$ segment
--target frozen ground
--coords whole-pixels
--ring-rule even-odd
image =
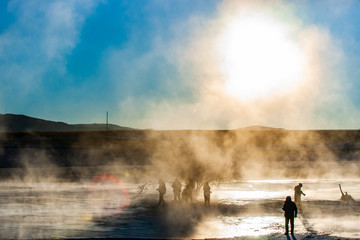
[[[125,176],[102,175],[77,182],[44,181],[40,182],[6,181],[0,183],[0,239],[7,239],[112,238],[172,238],[181,239],[185,238],[260,239],[321,239],[360,238],[360,201],[348,205],[339,201],[340,195],[338,184],[342,184],[343,190],[349,192],[356,200],[360,200],[360,179],[280,180],[235,181],[224,183],[212,183],[212,205],[207,208],[203,206],[201,192],[198,197],[197,202],[191,205],[173,202],[171,184],[167,181],[166,207],[156,207],[158,197],[155,183],[148,183],[141,193],[141,183],[133,183]],[[300,215],[295,221],[295,236],[284,237],[282,204],[287,195],[293,195],[293,187],[300,182],[304,184],[303,190],[306,194]]]

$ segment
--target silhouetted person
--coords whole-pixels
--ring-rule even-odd
[[[193,198],[192,200],[193,187],[193,183],[190,181],[186,186],[182,193],[182,200],[186,201],[184,202],[188,202],[192,203]]]
[[[175,179],[174,183],[172,184],[174,196],[174,201],[179,201],[180,199],[180,197],[182,185],[178,180],[179,179]]]
[[[305,196],[305,192],[304,194],[301,189],[302,187],[302,183],[299,183],[298,185],[294,187],[294,195],[295,203],[300,205],[301,203],[301,194]]]
[[[184,202],[189,202],[190,199],[189,198],[190,193],[189,192],[190,190],[188,186],[185,186],[184,190],[182,192],[181,197]]]
[[[291,233],[293,236],[294,232],[294,218],[298,217],[297,216],[297,208],[296,204],[292,201],[290,196],[288,196],[287,195],[286,200],[282,208],[285,212],[284,214],[285,218],[285,234],[288,235],[289,233],[288,225],[290,220],[291,229]]]
[[[157,190],[159,191],[159,200],[158,205],[164,205],[165,203],[164,199],[164,195],[166,192],[166,186],[163,180],[161,178],[159,181],[159,186]]]
[[[207,206],[211,205],[210,204],[210,196],[211,192],[210,187],[208,183],[209,182],[205,182],[204,187],[203,185],[204,197],[204,204]]]
[[[346,191],[345,194],[343,192],[341,186],[341,184],[339,184],[340,191],[342,195],[340,199],[340,200],[350,203],[348,202],[353,202],[354,200],[351,195],[349,195]]]

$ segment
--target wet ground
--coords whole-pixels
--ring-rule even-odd
[[[345,204],[339,200],[341,195],[338,186],[341,182],[344,191],[349,192],[356,200],[360,200],[360,179],[311,179],[235,181],[219,183],[211,183],[212,192],[211,207],[202,206],[202,193],[192,205],[173,201],[171,182],[167,182],[166,206],[157,206],[156,182],[135,182],[124,176],[102,174],[90,178],[82,179],[76,182],[66,182],[57,180],[35,181],[4,181],[0,183],[0,238],[5,239],[114,238],[190,238],[287,239],[283,232],[284,219],[281,208],[286,195],[293,195],[293,187],[301,181],[304,185],[303,190],[306,194],[298,217],[295,221],[295,236],[288,239],[330,239],[331,237],[360,238],[360,201],[350,204]]]

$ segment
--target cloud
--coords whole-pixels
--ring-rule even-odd
[[[0,70],[2,77],[0,84],[1,88],[1,105],[5,104],[10,98],[25,98],[34,92],[41,93],[41,86],[48,81],[52,81],[55,75],[62,75],[66,74],[66,57],[78,43],[80,38],[80,30],[84,23],[86,18],[96,6],[96,1],[11,1],[8,5],[8,11],[15,15],[16,19],[0,36]],[[52,77],[44,77],[50,72]]]
[[[165,66],[169,65],[177,70],[178,79],[171,79],[174,85],[180,88],[186,86],[191,90],[191,97],[181,99],[176,96],[169,95],[162,99],[151,97],[138,101],[136,97],[130,96],[120,100],[121,114],[127,114],[128,124],[143,127],[149,127],[159,129],[199,129],[239,128],[251,125],[263,125],[293,129],[332,128],[338,128],[342,126],[350,126],[352,123],[338,115],[338,110],[343,112],[354,111],[344,93],[346,89],[340,80],[342,76],[343,52],[337,41],[326,28],[314,25],[307,25],[295,15],[295,6],[279,1],[269,4],[265,1],[255,1],[250,3],[246,1],[224,1],[218,8],[218,14],[211,18],[193,16],[177,26],[173,26],[177,34],[175,39],[166,40],[158,36],[158,41],[153,43],[153,47],[144,57],[134,58],[122,53],[116,58],[110,58],[110,65],[127,66],[118,59],[130,59],[130,65],[137,68],[128,79],[153,79],[149,75],[155,61],[157,66],[162,62]],[[224,90],[226,79],[219,68],[220,62],[216,51],[217,41],[222,30],[227,23],[241,14],[260,14],[266,14],[285,25],[292,39],[306,57],[305,68],[300,77],[300,84],[294,89],[250,101],[246,101],[229,96]],[[169,75],[157,80],[163,91],[175,91],[166,79],[173,77]],[[110,74],[114,73],[118,76],[121,71],[108,70]],[[142,118],[138,118],[140,110]],[[186,35],[184,29],[187,29]]]
[[[117,108],[111,111],[112,121],[118,124],[142,128],[176,129],[191,128],[236,128],[251,125],[264,125],[288,128],[337,128],[342,126],[349,128],[356,126],[356,121],[344,117],[351,112],[354,119],[360,115],[358,110],[346,95],[344,67],[344,58],[340,39],[336,39],[329,30],[323,26],[311,25],[296,15],[297,4],[283,1],[274,1],[270,4],[266,1],[228,1],[218,2],[217,12],[200,15],[198,10],[183,18],[181,14],[167,22],[160,16],[145,13],[154,7],[159,7],[158,2],[150,2],[146,4],[144,16],[135,24],[123,23],[128,32],[119,33],[127,36],[128,42],[110,46],[103,52],[99,67],[95,74],[85,79],[74,79],[66,70],[67,58],[81,41],[81,30],[89,16],[94,12],[98,2],[92,1],[11,1],[8,6],[8,11],[14,14],[16,20],[0,36],[0,71],[2,75],[0,83],[0,111],[11,98],[13,109],[22,108],[37,96],[43,94],[38,100],[42,104],[47,96],[45,92],[49,86],[65,86],[62,93],[73,95],[66,98],[57,96],[57,101],[65,105],[69,104],[69,100],[81,95],[81,106],[88,104],[96,105],[93,112],[87,110],[79,113],[87,119],[97,119],[95,112],[105,111],[104,106],[112,106],[113,102],[117,102]],[[231,96],[225,92],[226,78],[220,68],[221,62],[216,48],[222,31],[228,23],[241,14],[263,14],[271,17],[286,27],[291,38],[306,56],[306,70],[301,75],[301,84],[294,89],[251,101],[244,101]],[[106,84],[107,97],[100,94],[86,98],[88,92]],[[138,29],[136,24],[146,22],[146,30]],[[71,108],[63,107],[62,116]],[[164,12],[170,11],[167,5]],[[70,87],[77,85],[76,90]]]

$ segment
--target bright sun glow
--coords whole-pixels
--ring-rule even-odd
[[[249,100],[266,97],[272,94],[286,91],[295,88],[300,79],[304,66],[305,58],[297,44],[287,36],[285,26],[275,20],[259,16],[247,16],[238,18],[230,23],[228,25],[220,38],[219,47],[221,66],[225,79],[225,88],[228,94],[244,100]]]

